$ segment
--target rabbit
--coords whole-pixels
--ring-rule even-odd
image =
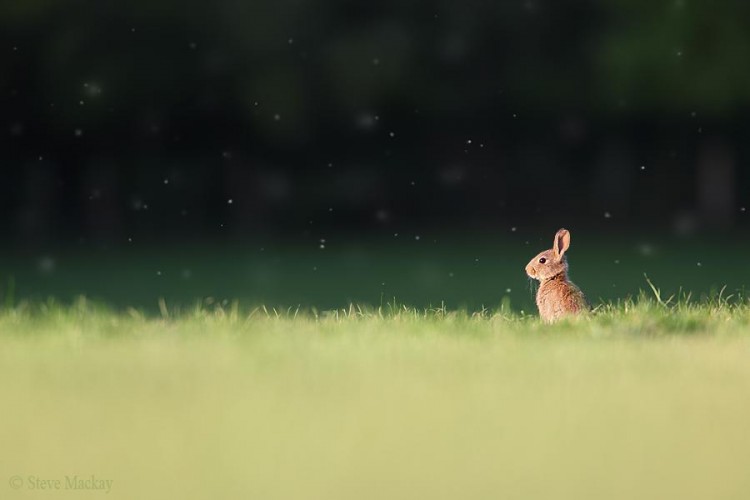
[[[580,289],[568,279],[568,266],[566,253],[570,246],[570,232],[565,229],[560,229],[555,236],[553,248],[540,253],[529,262],[525,269],[528,276],[539,281],[540,285],[536,297],[536,302],[542,322],[552,323],[566,316],[589,312],[589,307],[584,295]]]

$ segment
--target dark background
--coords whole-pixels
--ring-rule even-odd
[[[11,297],[69,297],[82,292],[116,304],[150,304],[164,294],[184,302],[209,295],[332,307],[353,300],[375,303],[394,296],[412,303],[494,304],[523,285],[522,265],[537,251],[548,247],[557,227],[570,227],[580,256],[573,264],[590,295],[616,299],[643,286],[643,272],[664,273],[661,281],[706,293],[729,282],[736,289],[745,283],[743,236],[747,228],[750,77],[750,3],[742,1],[637,0],[393,1],[276,0],[193,2],[165,0],[94,1],[6,0],[0,4],[0,228],[5,256],[0,267]],[[706,271],[712,259],[726,267]],[[528,292],[514,302],[529,305]]]

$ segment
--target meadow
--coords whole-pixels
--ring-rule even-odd
[[[750,495],[750,362],[750,306],[740,297],[668,302],[651,290],[636,299],[600,306],[593,316],[546,327],[532,315],[501,309],[478,311],[412,308],[396,304],[320,311],[203,303],[178,310],[163,302],[157,315],[133,309],[114,310],[80,299],[68,305],[44,302],[17,304],[0,312],[0,444],[1,498],[153,498],[374,499],[378,498],[629,499],[635,498],[740,499]],[[106,490],[71,490],[66,479],[73,476],[110,482]]]

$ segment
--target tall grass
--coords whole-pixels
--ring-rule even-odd
[[[158,314],[132,308],[119,312],[80,296],[72,305],[63,305],[51,300],[40,303],[25,302],[0,309],[0,336],[64,336],[69,330],[93,338],[99,337],[139,335],[144,331],[157,336],[170,332],[214,336],[219,333],[235,336],[260,334],[273,330],[282,330],[292,334],[298,331],[356,333],[361,330],[393,329],[415,331],[422,329],[441,334],[459,336],[467,334],[571,334],[596,337],[621,335],[718,334],[744,333],[750,325],[750,303],[740,296],[726,295],[724,289],[699,301],[684,293],[664,298],[659,289],[652,285],[653,290],[634,298],[596,305],[589,314],[570,318],[554,325],[542,324],[535,313],[518,312],[502,305],[498,309],[450,310],[443,304],[437,307],[415,308],[393,301],[377,307],[353,304],[340,309],[320,310],[313,308],[261,306],[243,306],[238,301],[217,303],[210,299],[188,307],[171,307],[163,298],[158,301]]]

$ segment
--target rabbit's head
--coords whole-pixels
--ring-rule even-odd
[[[555,236],[553,248],[542,252],[532,259],[527,265],[525,269],[528,276],[539,281],[545,281],[562,273],[567,273],[568,266],[565,254],[570,246],[570,233],[565,229],[560,229]]]

